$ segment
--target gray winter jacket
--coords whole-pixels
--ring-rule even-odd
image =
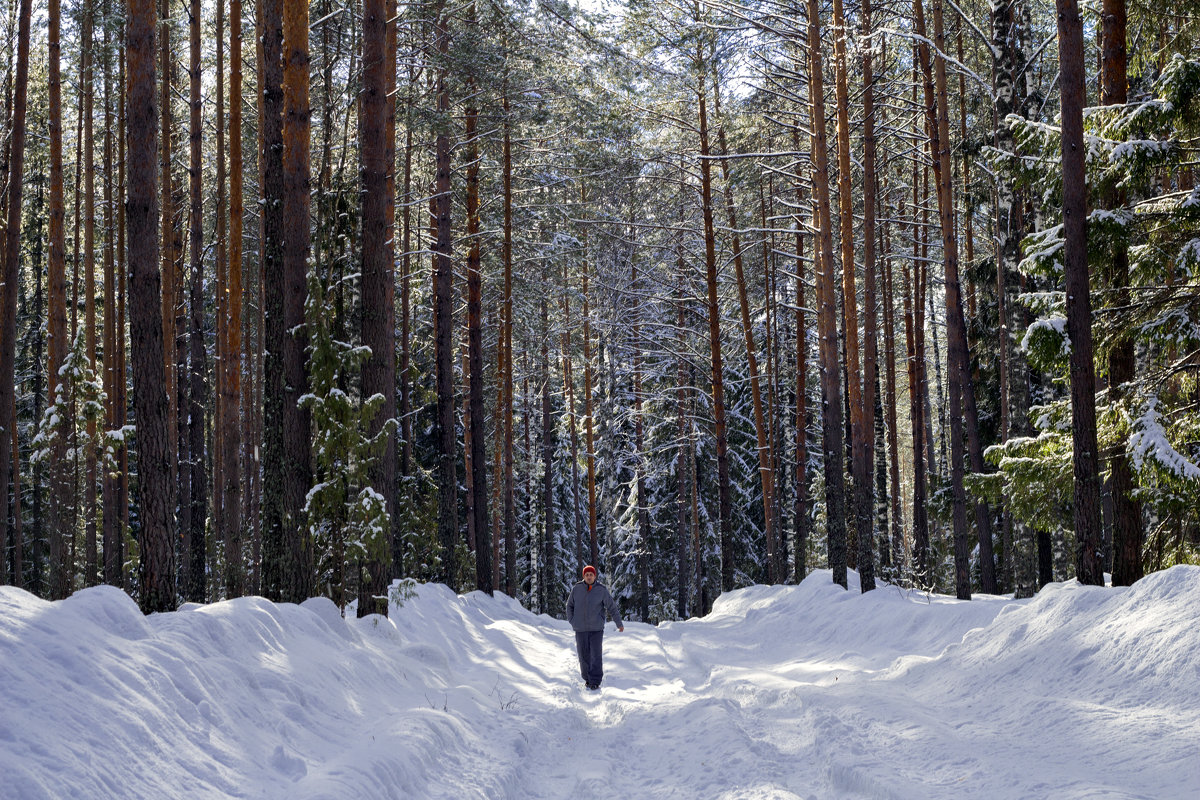
[[[590,588],[586,582],[581,581],[572,588],[567,604],[567,620],[575,631],[603,631],[605,623],[605,610],[606,608],[619,629],[624,627],[616,604],[608,589],[597,581]]]

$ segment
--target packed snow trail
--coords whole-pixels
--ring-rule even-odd
[[[343,619],[327,599],[296,606],[248,598],[144,618],[122,592],[101,586],[52,604],[8,586],[0,590],[0,797],[20,800],[75,797],[409,798],[656,798],[780,800],[819,798],[1195,798],[1200,785],[1200,567],[1177,567],[1120,590],[1056,583],[1028,602],[988,596],[967,602],[884,587],[866,595],[840,590],[820,571],[797,587],[754,587],[723,595],[706,618],[605,633],[605,686],[599,694],[583,690],[569,627],[500,596],[456,595],[429,584],[389,618]]]

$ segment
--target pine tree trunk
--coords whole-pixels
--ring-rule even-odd
[[[61,419],[65,417],[67,396],[60,372],[68,353],[65,247],[65,217],[61,82],[61,0],[51,0],[49,7],[49,97],[50,181],[48,230],[49,247],[48,272],[48,405],[55,407]],[[49,465],[49,505],[48,524],[51,553],[61,552],[63,545],[68,477],[66,467],[66,436],[61,430],[55,436]],[[113,582],[107,569],[109,552],[106,546],[106,582]]]
[[[207,462],[205,428],[207,397],[207,354],[205,349],[203,271],[197,247],[197,255],[193,256],[190,290],[190,335],[188,447],[190,478],[189,482],[190,528],[184,537],[183,558],[186,563],[186,578],[181,581],[184,596],[191,602],[203,602],[207,592],[206,559],[206,524],[208,500]],[[195,180],[193,197],[197,199],[192,223],[194,227],[193,242],[201,241],[198,179]],[[197,136],[193,152],[198,160],[199,145]]]
[[[794,520],[795,534],[793,575],[798,585],[807,575],[807,558],[809,523],[808,514],[808,424],[807,391],[808,351],[806,309],[804,239],[802,220],[799,211],[806,204],[801,177],[798,173],[795,177],[796,213],[794,221],[795,231],[796,359],[796,393],[795,436],[796,456],[794,502]],[[792,127],[793,150],[801,151],[799,124]]]
[[[583,564],[583,529],[582,508],[580,499],[577,425],[571,351],[571,329],[570,294],[568,290],[567,266],[564,262],[562,289],[562,302],[563,326],[561,335],[563,382],[564,393],[566,397],[571,454],[573,517],[575,532],[575,571],[581,571]]]
[[[630,345],[632,349],[633,375],[635,472],[638,536],[636,563],[638,582],[636,600],[641,621],[649,621],[649,571],[648,556],[651,545],[651,529],[647,498],[646,466],[649,462],[649,457],[645,450],[645,429],[643,415],[643,386],[640,314],[641,309],[639,276],[637,264],[636,239],[637,230],[631,219],[630,238],[631,286],[633,307]],[[630,206],[631,218],[636,207],[631,201]]]
[[[934,372],[932,384],[928,391],[935,400],[926,405],[928,430],[927,440],[932,451],[936,442],[937,454],[930,453],[929,460],[931,464],[941,464],[940,470],[933,470],[938,478],[945,479],[950,462],[947,452],[948,434],[947,405],[947,382],[943,373],[942,350],[941,344],[944,338],[936,332],[948,330],[944,322],[939,323],[937,292],[929,293],[928,267],[935,263],[930,256],[933,228],[927,224],[926,229],[928,235],[923,244],[924,283],[923,296],[926,301],[925,309],[931,334],[927,340],[932,351]],[[940,218],[937,223],[940,229]]]
[[[891,557],[894,575],[898,575],[909,550],[905,542],[900,484],[900,463],[897,406],[898,400],[896,374],[896,341],[894,273],[891,258],[885,258],[883,277],[884,281],[883,292],[885,359],[885,399],[888,453],[889,457],[889,493],[891,501],[890,525]],[[890,227],[885,222],[885,252],[890,254]]]
[[[774,175],[768,175],[765,181],[760,178],[758,183],[760,204],[760,222],[762,230],[764,309],[765,414],[768,449],[768,462],[771,471],[772,499],[772,530],[776,544],[773,568],[779,582],[786,582],[788,555],[787,538],[784,534],[782,520],[785,490],[779,481],[782,469],[779,459],[780,443],[778,439],[780,427],[777,417],[778,399],[778,375],[779,329],[777,295],[777,269],[774,258],[775,244],[771,221],[774,210],[767,207],[774,202]],[[768,153],[773,149],[773,141],[768,138]]]
[[[497,370],[497,379],[496,404],[493,419],[494,429],[500,440],[495,450],[493,466],[494,472],[492,487],[491,509],[492,517],[490,525],[494,533],[492,537],[492,579],[493,587],[499,587],[500,552],[503,530],[501,514],[504,507],[501,491],[505,484],[504,475],[504,447],[503,440],[505,428],[506,389],[505,384],[505,321],[506,315],[505,304],[502,298],[498,315],[499,319],[496,348]]]
[[[523,411],[522,415],[524,450],[527,462],[532,460],[533,454],[531,443],[531,425],[534,414],[530,401],[529,380],[530,370],[528,361],[529,353],[526,347],[523,351],[523,376],[522,385]],[[516,598],[523,585],[518,581],[517,548],[514,540],[511,547],[506,546],[505,555],[505,593],[510,597]],[[524,503],[525,520],[532,520],[534,496],[532,481],[533,469],[527,468],[525,472]],[[528,576],[535,575],[537,553],[539,549],[537,539],[530,533],[527,538],[530,562]],[[531,592],[528,599],[532,600]]]
[[[550,335],[547,298],[543,292],[540,304],[541,316],[541,361],[540,365],[542,388],[541,392],[542,456],[543,466],[542,485],[544,520],[542,531],[542,568],[538,578],[539,596],[539,608],[542,613],[550,613],[551,598],[558,595],[555,565],[557,558],[556,542],[558,537],[554,498],[554,486],[556,441],[551,402],[549,364],[549,349]],[[543,286],[549,286],[545,259],[543,259]]]
[[[464,472],[469,483],[474,467],[472,455],[472,421],[469,389],[463,394],[462,402]],[[474,554],[477,548],[475,536],[474,499],[474,491],[467,491],[464,498],[468,552]],[[471,368],[469,356],[469,329],[465,324],[462,329],[461,354],[461,363],[460,367],[463,383],[469,387],[471,378]]]
[[[598,566],[599,558],[597,520],[596,476],[592,378],[591,341],[589,294],[589,260],[587,227],[583,233],[583,311],[584,385],[586,436],[589,528],[589,563]],[[581,184],[581,206],[587,207],[586,188]]]
[[[929,535],[927,508],[926,470],[923,413],[923,395],[918,366],[921,356],[918,350],[916,330],[919,323],[918,305],[914,302],[913,280],[906,264],[903,268],[903,294],[910,403],[910,415],[912,435],[913,469],[913,546],[912,557],[917,581],[920,586],[930,586],[932,577],[930,568]]]
[[[130,407],[128,392],[129,365],[126,354],[126,337],[128,313],[128,276],[127,225],[126,214],[117,212],[116,278],[118,297],[117,346],[118,368],[117,385],[120,396],[118,404],[123,423],[128,419]],[[129,578],[124,565],[124,538],[130,530],[130,493],[129,448],[127,443],[120,451],[120,486],[118,492],[118,505],[121,516],[121,542],[118,585],[125,587],[129,586]],[[118,197],[124,197],[128,186],[127,173],[128,139],[122,135],[117,141],[118,161]],[[118,99],[118,131],[126,131],[128,117],[126,104]],[[118,67],[117,85],[124,88],[127,74],[125,58],[117,57]]]
[[[882,393],[879,379],[877,374],[876,383],[874,415],[875,423],[874,449],[875,503],[874,513],[876,530],[879,540],[879,563],[880,569],[890,574],[893,566],[891,556],[891,546],[889,538],[889,502],[887,478],[886,439],[886,428],[883,420]]]
[[[1038,530],[1035,535],[1036,541],[1037,571],[1037,590],[1054,581],[1053,560],[1053,546],[1050,533],[1044,530]]]
[[[717,119],[717,133],[722,176],[725,186],[726,209],[732,236],[733,256],[743,332],[747,351],[747,361],[751,387],[761,490],[763,494],[764,525],[766,544],[767,581],[771,583],[781,582],[782,576],[776,574],[777,560],[776,554],[777,548],[774,520],[774,473],[770,458],[769,434],[766,425],[759,373],[758,358],[748,300],[737,214],[731,177],[723,118],[721,114],[719,76],[714,75],[714,113]]]
[[[98,366],[96,342],[95,220],[94,108],[94,53],[93,38],[95,10],[90,7],[86,13],[83,34],[85,43],[82,76],[84,127],[83,131],[84,217],[83,267],[84,287],[84,345],[90,371],[94,377]],[[97,513],[96,496],[98,473],[96,444],[98,431],[94,416],[88,415],[86,422],[87,445],[85,451],[84,522],[85,562],[83,582],[86,587],[96,585],[98,568]]]
[[[263,516],[264,494],[262,447],[264,437],[265,337],[265,293],[263,283],[263,267],[261,259],[256,259],[256,273],[253,278],[256,303],[253,314],[253,386],[250,407],[252,433],[247,443],[252,492],[249,503],[249,515],[253,545],[253,575],[251,591],[254,595],[263,595]],[[260,205],[258,216],[256,251],[261,253],[263,238],[263,213]],[[257,163],[258,142],[256,138],[255,146]]]
[[[412,216],[413,107],[415,103],[411,88],[415,81],[415,77],[410,69],[409,78],[410,89],[406,104],[406,125],[403,176],[403,217],[400,289],[401,297],[400,354],[399,371],[400,389],[399,412],[400,423],[399,434],[401,440],[400,457],[400,476],[408,477],[412,469],[412,440],[413,436],[410,367],[411,309]],[[396,557],[394,567],[399,571],[401,567],[400,559]]]
[[[696,588],[696,600],[693,611],[698,615],[706,614],[710,606],[709,598],[707,565],[701,543],[700,526],[697,431],[695,425],[697,406],[697,392],[692,391],[690,399],[688,418],[688,483],[691,489],[691,536],[692,558]],[[695,367],[689,367],[689,385],[695,386]]]
[[[713,215],[711,164],[704,75],[702,71],[698,89],[698,103],[702,193],[704,229],[708,319],[718,480],[721,569],[721,583],[723,592],[733,590],[734,560],[726,426],[717,275],[715,231]],[[698,46],[697,61],[703,64],[703,55]]]
[[[971,271],[974,266],[973,210],[971,206],[971,157],[966,147],[967,141],[967,100],[966,77],[963,71],[959,70],[959,140],[962,153],[962,179],[963,193],[962,226],[965,242],[965,262],[967,266],[966,289],[967,318],[974,319],[977,315],[977,288]],[[965,64],[963,37],[964,20],[960,19],[956,33],[957,55],[959,64]],[[985,593],[990,591],[984,587]]]
[[[511,564],[508,554],[515,549],[515,516],[513,472],[513,395],[512,323],[513,319],[512,299],[513,233],[513,199],[511,136],[509,116],[510,108],[505,81],[502,99],[504,120],[502,182],[503,198],[503,236],[502,255],[504,278],[500,349],[501,371],[500,403],[501,407],[500,422],[503,430],[501,451],[502,469],[503,538],[505,555],[504,564],[506,568]],[[500,537],[498,532],[492,543],[493,588],[500,588],[501,572]]]
[[[394,418],[397,407],[396,377],[396,322],[395,297],[396,233],[397,229],[396,196],[397,192],[396,179],[397,133],[399,103],[397,66],[398,44],[397,0],[385,0],[385,17],[387,21],[384,44],[386,109],[385,116],[385,142],[387,167],[385,183],[385,213],[388,229],[386,248],[388,263],[390,301],[388,314],[389,324],[389,389],[384,392],[386,399],[382,412]],[[386,564],[387,570],[383,576],[383,590],[387,591],[390,581],[401,576],[399,569],[403,555],[403,529],[398,508],[399,487],[397,479],[399,423],[396,419],[385,454],[386,466],[380,465],[384,472],[381,482],[384,486],[383,493],[391,522],[388,534]]]
[[[1002,256],[1005,233],[1000,232],[1007,222],[1007,214],[999,206],[1001,180],[997,182],[997,188],[994,195],[997,201],[997,217],[995,221],[996,285],[998,334],[1000,338],[998,344],[999,422],[999,436],[1002,443],[1008,442],[1011,434],[1010,388],[1011,376],[1008,313],[1006,267]],[[1000,567],[999,583],[1004,591],[1015,589],[1013,582],[1013,518],[1007,504],[1002,504],[1000,520],[1003,558]],[[1010,203],[1012,193],[1008,191]]]
[[[253,266],[250,276],[243,276],[245,304],[243,316],[243,333],[246,388],[242,394],[243,436],[242,458],[245,489],[243,496],[243,529],[249,540],[250,551],[247,580],[247,593],[261,596],[262,562],[261,514],[262,498],[261,467],[261,441],[262,339],[263,335],[261,265],[256,258],[251,258]],[[251,205],[260,211],[250,215],[258,220],[253,229],[253,244],[244,249],[257,253],[261,247],[262,231],[262,216],[256,196]],[[251,42],[258,38],[251,32]],[[245,163],[243,155],[242,167],[244,175]],[[255,142],[255,159],[258,146]]]
[[[175,367],[176,317],[175,253],[172,246],[173,208],[171,188],[172,142],[173,123],[171,102],[172,94],[170,0],[162,0],[159,11],[161,32],[159,36],[159,111],[161,115],[159,156],[160,174],[159,180],[162,250],[161,254],[163,357],[165,384],[167,395],[167,433],[169,453],[169,487],[168,506],[172,514],[170,535],[174,541],[178,519],[173,516],[177,505],[178,442],[177,437],[177,376]],[[85,149],[90,160],[91,146],[85,141]],[[91,224],[92,214],[88,213],[86,223]],[[94,194],[89,187],[88,199]],[[85,138],[90,140],[90,134],[85,134]],[[89,478],[89,486],[95,482]],[[89,502],[93,493],[89,490]]]
[[[44,509],[43,505],[44,469],[42,463],[32,462],[32,524],[31,537],[33,542],[40,542],[44,535]],[[32,270],[35,282],[33,304],[33,319],[45,320],[46,308],[43,277],[45,249],[45,238],[40,234],[34,245]],[[39,366],[32,377],[33,420],[41,420],[44,415],[43,377],[40,368],[44,363],[44,341],[41,336],[34,334],[32,344],[33,363]],[[11,582],[15,587],[24,588],[26,584],[24,560],[26,549],[25,538],[21,532],[20,517],[16,517],[17,529],[13,544]],[[43,219],[46,213],[45,180],[38,183],[33,213],[38,220]],[[14,474],[19,471],[19,451],[14,457]]]
[[[283,283],[284,192],[283,173],[282,0],[259,0],[258,11],[260,129],[259,138],[259,172],[263,198],[260,264],[264,291],[263,514],[263,592],[270,599],[278,601],[285,599],[290,542],[285,524],[284,480],[288,467],[284,450],[284,389],[285,385],[284,348],[288,329],[285,321]]]
[[[174,553],[171,530],[170,448],[168,406],[165,383],[161,278],[159,271],[158,201],[155,170],[159,134],[156,113],[154,48],[156,19],[154,0],[129,0],[127,34],[127,77],[129,180],[126,205],[135,416],[137,431],[140,514],[139,546],[140,564],[140,606],[145,613],[173,610],[176,606]]]
[[[395,61],[387,61],[390,23],[384,0],[367,0],[363,3],[362,72],[362,93],[360,97],[360,125],[362,192],[362,231],[361,254],[362,298],[361,335],[363,344],[372,350],[362,369],[362,401],[381,394],[385,399],[367,428],[369,437],[380,435],[395,406],[394,288],[392,234],[388,181],[392,168],[394,149],[389,141],[388,73],[395,71]],[[391,541],[372,542],[366,565],[367,575],[359,589],[358,616],[374,613],[387,614],[387,581],[391,571]],[[388,434],[384,450],[371,469],[368,478],[371,488],[384,498],[388,514],[395,514],[395,435]]]
[[[448,76],[450,43],[449,24],[444,0],[439,0],[434,9],[435,29],[435,49],[438,55],[436,89],[438,118],[435,148],[436,170],[433,205],[436,240],[435,248],[434,301],[437,414],[437,433],[439,445],[437,480],[439,491],[438,531],[442,560],[438,580],[456,589],[455,549],[458,543],[457,488],[453,364],[454,357],[453,312],[453,272],[451,258],[451,152],[449,128],[451,124]]]
[[[978,414],[972,377],[958,253],[958,240],[955,228],[955,204],[949,128],[949,104],[947,88],[943,0],[933,0],[935,40],[941,55],[937,60],[935,73],[939,108],[940,174],[943,236],[947,229],[953,246],[952,257],[945,258],[948,343],[948,370],[957,372],[961,395],[961,419],[965,430],[967,457],[971,471],[984,473],[983,450],[978,428]],[[995,567],[991,529],[991,514],[986,503],[981,500],[974,503],[982,589],[989,593],[996,593]],[[965,541],[961,546],[967,573],[959,580],[965,583],[965,593],[960,587],[960,597],[970,597],[970,544]],[[955,408],[951,399],[950,408],[952,434]],[[964,487],[963,494],[965,516],[966,493]],[[956,559],[960,546],[956,538]],[[952,392],[954,380],[950,381]]]
[[[110,25],[105,25],[102,71],[104,76],[104,143],[103,166],[104,180],[103,195],[105,236],[103,257],[104,311],[103,349],[104,355],[104,387],[107,400],[106,406],[105,423],[108,430],[119,430],[125,421],[118,405],[117,372],[119,357],[117,350],[117,312],[115,246],[114,171],[114,122],[112,110],[112,83],[109,32]],[[105,583],[114,584],[119,581],[122,550],[118,518],[118,479],[106,464],[102,471],[102,579]],[[106,3],[104,14],[107,21],[111,12]]]
[[[483,374],[481,255],[480,250],[479,146],[476,137],[478,111],[476,104],[475,80],[472,76],[468,83],[468,105],[466,110],[465,135],[468,144],[466,177],[467,189],[466,197],[468,232],[467,279],[468,293],[468,344],[470,367],[469,397],[472,468],[468,476],[473,502],[472,512],[474,521],[476,545],[476,588],[491,594],[493,590],[491,558],[491,538],[488,526],[487,461]],[[472,31],[476,30],[475,5],[472,1],[468,16],[468,24]]]
[[[919,185],[919,197],[914,197],[914,208],[920,207],[919,237],[914,241],[915,272],[914,277],[914,317],[916,325],[917,364],[921,393],[924,433],[926,470],[930,482],[937,481],[940,475],[936,450],[937,445],[933,423],[933,415],[926,343],[926,316],[933,308],[928,294],[929,278],[930,196],[930,170],[928,165],[918,166],[919,159],[914,159],[914,192]],[[940,363],[935,335],[933,344],[937,378],[940,386]],[[931,330],[937,327],[931,317],[930,322]],[[916,172],[920,174],[919,184]]]
[[[847,582],[846,540],[842,434],[843,416],[838,349],[831,214],[823,70],[821,52],[820,5],[817,0],[808,0],[808,28],[810,88],[810,116],[813,188],[816,193],[819,235],[819,249],[815,258],[818,300],[819,363],[822,378],[822,416],[827,525],[828,560],[834,582],[846,589]]]
[[[834,23],[836,120],[838,171],[838,194],[840,210],[840,240],[845,353],[846,399],[850,424],[850,470],[852,478],[852,515],[855,525],[857,552],[849,553],[863,580],[863,592],[874,587],[873,562],[871,542],[872,507],[872,487],[870,481],[870,446],[866,424],[867,417],[859,336],[854,253],[854,200],[852,184],[848,74],[846,48],[846,25],[842,0],[833,0]],[[864,566],[860,557],[865,550],[870,556]],[[864,198],[867,181],[875,178],[864,173]]]
[[[12,499],[12,509],[13,521],[11,533],[12,549],[16,558],[16,575],[19,576],[20,560],[19,555],[21,551],[23,536],[21,502],[19,439],[17,427],[15,423],[11,429],[11,436],[9,444],[11,449]],[[0,552],[0,559],[3,563],[0,569],[0,584],[9,583],[20,586],[20,577],[9,577],[8,549],[6,545]],[[14,406],[12,410],[14,421],[17,417],[14,397]],[[0,544],[6,544],[0,540]]]
[[[952,514],[956,591],[958,599],[970,599],[971,589],[966,501],[963,479],[965,470],[963,431],[963,400],[969,379],[965,329],[959,280],[957,239],[954,226],[953,178],[950,153],[945,62],[942,7],[941,0],[933,0],[934,28],[933,40],[939,52],[932,65],[932,78],[928,44],[922,43],[918,47],[925,84],[926,114],[929,130],[929,147],[934,167],[942,236],[947,313],[949,428],[951,471]],[[914,0],[914,15],[918,37],[925,35],[922,0]]]
[[[220,552],[228,556],[232,537],[227,527],[229,517],[225,506],[228,481],[226,438],[226,414],[228,373],[227,364],[229,311],[227,181],[225,110],[225,6],[223,0],[219,0],[216,9],[216,88],[215,153],[216,157],[214,270],[217,293],[215,305],[215,336],[213,379],[214,383],[212,445],[213,462],[211,492],[214,539],[221,543]],[[221,574],[218,585],[227,590],[230,567],[227,556],[219,569]],[[215,557],[219,553],[214,549],[211,555]]]
[[[687,414],[688,384],[689,371],[684,346],[687,341],[679,341],[677,363],[676,417],[679,421],[678,442],[675,463],[676,503],[675,531],[677,554],[677,585],[676,614],[679,619],[686,619],[688,615],[688,601],[690,594],[690,575],[688,565],[689,539],[688,535],[689,497],[688,487],[690,482],[688,466],[690,443],[690,425]],[[681,340],[686,336],[686,322],[684,294],[686,269],[683,246],[677,246],[676,275],[680,282],[676,292],[677,317],[676,324]]]
[[[63,460],[61,464],[63,494],[60,501],[59,529],[51,531],[49,537],[44,590],[49,598],[60,598],[69,593],[73,575],[72,565],[68,562],[74,543],[79,511],[78,446],[76,427],[76,399],[73,386],[63,382],[61,403],[58,408],[62,422],[62,436]],[[78,329],[78,299],[81,291],[79,281],[81,234],[82,162],[83,114],[76,114],[74,188],[72,274],[68,287],[64,268],[64,287],[65,301],[70,310],[69,325],[65,330],[63,347],[64,363],[73,349]],[[11,152],[11,135],[10,147],[0,148],[0,175],[8,177]],[[11,125],[13,96],[11,85],[6,85],[4,90],[6,100],[4,122]],[[7,217],[9,194],[6,190],[0,200],[0,215]],[[79,84],[75,107],[83,108],[82,80]],[[37,570],[36,586],[41,584],[41,571]],[[84,48],[80,47],[81,72]],[[10,70],[6,84],[11,83],[12,73]],[[6,240],[0,231],[0,243]]]
[[[960,69],[959,80],[960,141],[963,145],[963,218],[962,225],[965,248],[967,318],[975,318],[977,314],[976,286],[971,274],[974,263],[973,213],[970,207],[970,158],[966,151],[967,124],[965,76]],[[963,365],[964,407],[969,462],[972,472],[980,474],[985,473],[984,449],[979,429],[979,415],[975,393],[975,383],[980,372],[971,365],[967,323],[964,318],[963,329],[964,347],[967,353],[967,362]],[[992,510],[985,500],[977,499],[974,505],[979,548],[980,586],[982,593],[993,594],[999,593],[992,529]],[[959,63],[965,63],[961,22],[956,37]]]
[[[191,494],[190,455],[187,411],[190,401],[188,354],[189,350],[189,308],[187,304],[187,273],[185,268],[186,238],[186,188],[178,176],[178,170],[173,167],[172,172],[170,243],[175,297],[172,304],[175,311],[174,330],[174,376],[176,414],[170,418],[174,436],[173,463],[176,479],[172,500],[176,505],[177,515],[174,526],[174,536],[177,546],[177,594],[182,595],[186,587],[182,577],[182,566],[187,561],[182,545],[184,533],[192,524],[190,502]],[[178,124],[172,124],[173,151],[182,153],[187,135]],[[179,60],[173,56],[171,66],[173,72],[172,85],[177,88],[182,82]],[[173,88],[173,95],[179,96],[178,90]]]
[[[1123,445],[1112,450],[1110,459],[1113,512],[1113,549],[1112,580],[1113,586],[1130,585],[1143,577],[1141,507],[1133,495],[1135,480]],[[1100,101],[1102,105],[1124,105],[1127,100],[1126,8],[1125,0],[1104,0],[1102,12],[1102,87]],[[1108,364],[1109,369],[1110,397],[1113,402],[1120,402],[1126,395],[1125,385],[1135,378],[1135,355],[1133,338],[1125,334],[1110,350]],[[1127,246],[1120,242],[1112,254],[1111,286],[1115,291],[1112,304],[1120,309],[1129,303],[1129,268]],[[1107,208],[1116,209],[1125,205],[1124,193],[1117,190],[1104,199]]]
[[[221,367],[225,375],[222,400],[224,453],[222,458],[224,483],[222,505],[226,543],[226,596],[231,598],[243,595],[246,590],[246,573],[243,555],[242,517],[241,417],[242,397],[241,384],[242,318],[243,179],[241,113],[242,99],[241,30],[242,0],[230,0],[229,19],[230,62],[229,117],[229,226],[225,338]]]
[[[1013,183],[1000,174],[995,183],[996,218],[994,225],[998,322],[1001,338],[999,353],[1001,440],[1006,442],[1024,423],[1012,412],[1018,362],[1013,345],[1013,328],[1010,324],[1009,289],[1011,277],[1017,273],[1022,233],[1020,201]],[[996,149],[1003,153],[1016,153],[1016,147],[1012,131],[1006,120],[1010,114],[1020,114],[1025,106],[1020,73],[1023,60],[1015,4],[1011,2],[997,2],[991,6],[992,47],[994,52],[993,93],[995,97],[993,137]],[[1001,583],[1017,591],[1014,526],[1018,525],[1006,507],[1003,512],[1004,563]]]
[[[1101,546],[1101,514],[1099,464],[1096,433],[1095,381],[1091,326],[1091,304],[1087,258],[1087,193],[1084,138],[1082,117],[1085,100],[1085,73],[1082,23],[1077,0],[1056,0],[1060,62],[1060,87],[1062,126],[1064,268],[1067,312],[1067,333],[1071,342],[1070,365],[1074,477],[1074,514],[1077,578],[1083,584],[1104,585]]]
[[[183,565],[181,581],[185,598],[192,602],[203,602],[206,590],[205,557],[205,520],[207,512],[207,485],[205,463],[205,426],[207,357],[204,338],[202,163],[202,136],[201,117],[202,105],[200,63],[201,53],[200,0],[192,0],[190,17],[189,158],[189,186],[190,204],[189,217],[190,295],[188,443],[190,477],[189,514],[190,528],[183,533]]]
[[[227,361],[229,315],[227,181],[225,145],[225,0],[217,0],[215,22],[216,31],[215,112],[215,217],[214,268],[217,291],[215,302],[214,395],[212,443],[213,460],[212,479],[213,527],[215,541],[220,542],[225,557],[217,583],[229,597],[231,545],[232,536],[227,526],[229,521],[226,505],[228,484],[227,451],[225,446],[227,418],[225,408],[228,397],[228,378]]]
[[[875,562],[873,521],[876,499],[872,493],[878,373],[877,305],[876,300],[876,227],[877,192],[874,89],[871,49],[864,47],[862,57],[863,79],[863,254],[864,340],[860,438],[856,444],[858,449],[854,464],[862,487],[856,500],[859,515],[858,562],[861,589],[864,593],[875,588]],[[871,42],[872,33],[871,0],[862,0],[862,27],[864,39]],[[886,553],[881,553],[882,560],[886,562]]]
[[[306,276],[311,244],[310,213],[310,140],[311,110],[309,100],[309,17],[307,0],[283,0],[282,36],[283,46],[283,148],[282,179],[283,200],[281,285],[283,297],[282,365],[284,373],[282,421],[283,493],[283,523],[285,556],[283,599],[300,603],[314,593],[314,547],[302,513],[312,480],[310,445],[310,413],[299,405],[299,398],[307,392],[305,305],[307,294]]]

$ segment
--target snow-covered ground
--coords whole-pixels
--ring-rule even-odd
[[[126,594],[97,587],[52,604],[10,587],[0,587],[0,798],[447,798],[769,799],[802,798],[1200,798],[1200,567],[1175,567],[1122,590],[1054,584],[1028,602],[983,596],[968,603],[886,587],[866,595],[834,587],[825,571],[794,587],[754,587],[724,595],[709,617],[654,626],[632,624],[606,635],[606,683],[599,695],[583,690],[567,624],[528,612],[509,599],[427,585],[389,618],[343,619],[327,599],[293,606],[249,598],[144,618]]]

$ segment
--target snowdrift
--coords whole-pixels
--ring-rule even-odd
[[[500,595],[455,595],[440,585],[425,585],[389,618],[343,619],[328,600],[315,599],[298,606],[247,598],[145,617],[122,591],[98,586],[53,604],[11,587],[0,587],[0,797],[22,800],[49,798],[614,798],[1195,798],[1200,786],[1200,567],[1175,567],[1122,590],[1055,583],[1027,602],[987,596],[968,602],[885,587],[866,595],[833,586],[828,572],[816,572],[798,587],[753,587],[723,595],[708,617],[652,627],[634,623],[605,637],[606,684],[599,696],[582,691],[569,627]]]

